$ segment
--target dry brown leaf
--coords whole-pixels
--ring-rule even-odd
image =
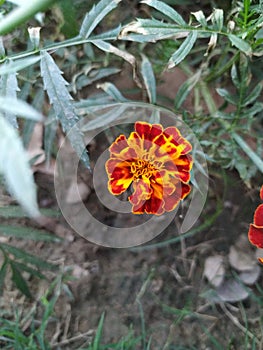
[[[66,203],[70,204],[74,204],[82,202],[83,200],[87,198],[90,193],[90,188],[85,183],[81,182],[77,183],[77,182],[73,180],[67,192],[66,199]]]
[[[30,159],[37,157],[33,164],[34,166],[43,163],[45,159],[45,153],[42,147],[43,145],[43,123],[36,123],[33,130],[30,142],[29,143],[27,151]]]
[[[220,286],[224,279],[225,273],[224,260],[222,256],[220,255],[209,256],[205,261],[204,272],[204,275],[212,285],[216,287]]]
[[[257,281],[259,277],[261,272],[261,268],[257,265],[255,265],[253,269],[248,271],[244,271],[239,274],[239,277],[241,281],[248,285],[253,285]]]
[[[245,271],[249,271],[253,270],[257,262],[256,262],[254,258],[253,259],[249,250],[247,252],[242,250],[235,246],[230,246],[230,251],[228,256],[230,265],[235,269],[242,272]]]
[[[236,302],[241,301],[247,298],[249,294],[247,288],[245,288],[242,284],[237,281],[233,279],[228,279],[230,280],[225,280],[216,290],[217,296],[218,294],[219,301],[228,302]]]

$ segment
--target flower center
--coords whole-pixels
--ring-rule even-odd
[[[142,177],[143,176],[149,178],[162,166],[162,163],[161,162],[157,162],[149,161],[149,157],[144,157],[147,159],[136,159],[138,160],[132,162],[131,167],[131,172],[133,175],[134,180],[135,180]]]

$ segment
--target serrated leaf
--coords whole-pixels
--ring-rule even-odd
[[[222,9],[214,9],[214,10],[211,17],[212,23],[214,24],[214,28],[219,31],[221,31],[223,27],[224,19],[224,14]]]
[[[37,121],[42,121],[43,117],[37,110],[32,107],[27,103],[21,100],[15,99],[17,98],[5,97],[0,97],[0,110],[4,113],[12,113],[18,116]]]
[[[0,115],[0,172],[4,177],[11,193],[30,216],[35,217],[40,215],[37,203],[36,189],[34,184],[33,175],[28,163],[27,155],[23,148],[21,139],[15,129]]]
[[[238,97],[234,95],[231,95],[226,89],[222,88],[217,88],[216,90],[218,94],[222,97],[228,102],[234,105],[237,105],[238,101]]]
[[[115,120],[121,116],[126,109],[126,106],[123,106],[121,105],[114,108],[113,108],[108,112],[95,118],[95,119],[90,121],[83,125],[82,130],[84,132],[96,129],[108,125]]]
[[[193,32],[189,32],[189,34],[182,44],[180,46],[178,50],[173,54],[168,63],[168,69],[172,68],[177,65],[188,55],[196,41],[198,35],[196,31],[191,31]]]
[[[40,61],[40,56],[38,55],[39,56],[34,56],[21,59],[18,59],[10,62],[6,65],[7,64],[2,64],[0,68],[0,75],[15,73],[20,70],[25,68],[36,63],[36,62]]]
[[[104,40],[102,41],[111,40],[116,40],[120,33],[121,29],[121,25],[117,26],[119,27],[113,29],[109,31],[104,32],[99,34],[93,35],[89,37],[89,42],[91,42],[99,40]]]
[[[19,91],[18,84],[16,76],[16,73],[11,73],[9,74],[3,75],[1,76],[0,85],[0,96],[6,96],[15,100],[17,99],[17,91]],[[17,120],[15,114],[6,111],[5,113],[4,111],[4,116],[13,127],[18,128]],[[8,62],[3,65],[8,65]]]
[[[51,56],[47,52],[43,51],[41,53],[41,61],[40,65],[41,69],[41,74],[43,78],[45,88],[47,92],[50,102],[53,106],[56,116],[60,121],[62,125],[63,130],[66,132],[71,144],[82,161],[87,168],[90,169],[90,164],[88,155],[86,152],[86,147],[84,140],[77,123],[79,119],[75,111],[75,109],[72,103],[72,98],[68,91],[66,87],[68,84],[62,76],[62,74]]]
[[[122,0],[100,0],[98,4],[94,5],[90,12],[87,13],[84,19],[80,29],[80,36],[84,38],[88,38],[94,29],[107,14],[117,7],[118,3]]]
[[[0,234],[6,236],[10,236],[18,238],[22,238],[22,239],[38,241],[55,242],[60,242],[63,240],[53,234],[49,234],[44,231],[34,229],[21,226],[16,226],[4,225],[0,224]]]
[[[202,26],[205,27],[207,26],[207,22],[204,14],[203,11],[199,10],[201,11],[193,12],[191,12],[191,13]]]
[[[12,246],[5,243],[1,243],[2,248],[7,252],[13,255],[18,259],[20,259],[24,261],[25,262],[40,268],[42,269],[46,269],[51,270],[57,269],[57,266],[42,259],[28,253],[23,250]]]
[[[245,53],[246,55],[250,56],[252,53],[252,49],[250,45],[245,41],[237,36],[233,34],[228,34],[228,38],[230,39],[231,43],[241,51]]]
[[[155,104],[156,102],[156,83],[154,74],[151,63],[148,58],[144,55],[142,55],[141,73],[146,89],[149,99],[150,103]]]
[[[10,264],[12,272],[12,280],[15,284],[18,289],[26,296],[29,298],[31,298],[31,294],[29,289],[27,283],[19,270],[16,266],[15,263],[10,261]]]
[[[263,86],[263,82],[259,82],[261,83],[258,83],[248,96],[244,99],[243,106],[246,106],[254,102],[260,95],[262,91]]]
[[[121,102],[126,102],[130,100],[126,99],[116,87],[114,84],[107,82],[106,83],[100,84],[97,85],[97,88],[101,88],[102,89],[110,96],[116,101]],[[88,102],[88,100],[85,101]]]
[[[165,3],[161,1],[155,0],[143,0],[141,2],[150,6],[154,8],[162,13],[166,16],[174,21],[179,25],[182,26],[186,26],[187,24],[178,12],[176,11],[171,7]]]

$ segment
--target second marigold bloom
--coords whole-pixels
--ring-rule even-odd
[[[132,206],[132,212],[135,214],[141,214],[145,213],[150,214],[160,215],[167,211],[171,211],[179,204],[180,200],[185,198],[189,193],[191,189],[188,183],[190,179],[190,171],[192,167],[192,158],[189,154],[192,148],[190,143],[182,137],[179,131],[176,127],[169,127],[165,129],[159,124],[151,124],[144,122],[135,122],[135,131],[130,134],[128,138],[121,134],[110,147],[110,157],[106,164],[106,170],[109,178],[108,187],[110,192],[114,195],[119,195],[124,192],[132,185],[133,191],[132,195],[128,198]]]
[[[253,224],[250,224],[249,232],[248,233],[248,237],[251,243],[257,247],[259,248],[263,248],[263,204],[260,204],[257,208],[254,214],[254,220]],[[263,187],[262,185],[260,192],[260,197],[263,202]],[[259,258],[259,262],[263,263],[263,258]]]

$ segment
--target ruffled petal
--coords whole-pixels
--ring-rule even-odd
[[[111,157],[113,157],[117,158],[121,160],[125,160],[137,158],[138,155],[137,154],[135,149],[129,146],[128,142],[125,136],[124,135],[120,135],[110,147],[109,150],[111,154]]]
[[[257,247],[259,248],[263,248],[263,226],[257,226],[254,224],[250,224],[249,232],[248,233],[248,237],[251,243]]]
[[[263,187],[262,185],[260,192],[260,198],[263,202]]]
[[[146,122],[136,122],[135,125],[135,130],[140,138],[144,140],[146,140],[153,141],[158,135],[162,134],[163,130],[162,126],[159,124],[152,124],[152,125]]]
[[[257,226],[263,226],[263,204],[262,204],[258,206],[254,214],[254,224]]]
[[[133,175],[130,170],[130,168],[131,164],[129,162],[125,161],[121,162],[120,160],[116,159],[109,159],[106,163],[105,167],[109,178],[108,184],[108,188],[111,193],[115,195],[118,195],[126,191],[131,184],[133,180]]]

